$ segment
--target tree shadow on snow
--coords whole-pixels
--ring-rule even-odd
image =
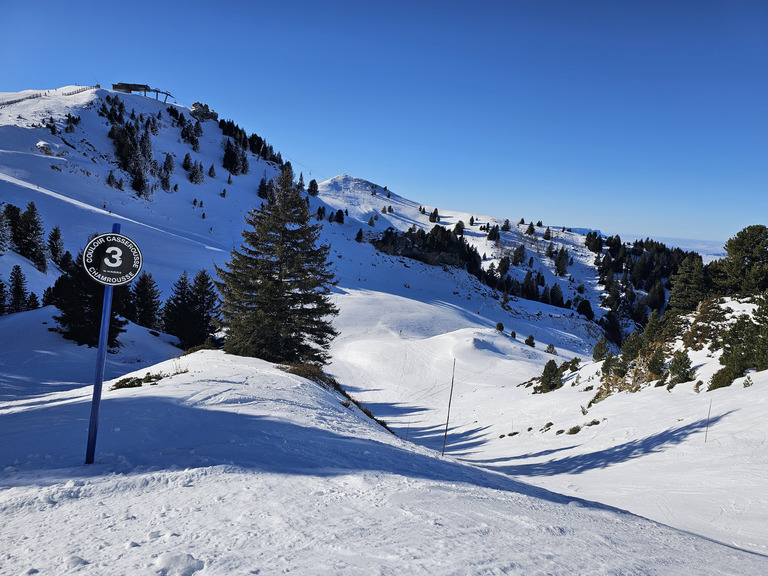
[[[513,476],[546,476],[560,474],[578,474],[596,469],[605,468],[654,453],[660,452],[668,447],[679,444],[695,433],[704,431],[707,425],[707,420],[700,420],[680,427],[664,431],[642,438],[593,452],[539,462],[501,465],[503,458],[483,461],[473,461],[478,465]],[[548,451],[542,453],[511,457],[507,461],[544,455],[555,451]],[[731,411],[708,420],[711,427],[731,413]]]
[[[91,402],[82,400],[38,407],[2,415],[0,443],[0,488],[29,485],[46,485],[81,478],[222,466],[232,466],[249,471],[290,475],[335,476],[365,472],[385,473],[420,479],[466,484],[524,494],[560,503],[578,502],[582,505],[607,509],[611,507],[561,495],[511,479],[503,475],[462,463],[451,458],[441,458],[439,452],[410,447],[402,441],[382,431],[381,439],[358,437],[272,417],[190,406],[168,399],[153,397],[107,398],[102,403],[95,464],[84,465]],[[469,442],[480,431],[453,438]]]

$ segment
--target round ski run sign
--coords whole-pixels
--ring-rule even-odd
[[[97,236],[87,243],[83,253],[83,265],[88,275],[96,281],[104,285],[123,285],[131,282],[139,273],[142,267],[142,255],[136,244],[129,238],[123,235],[115,233],[110,233]]]

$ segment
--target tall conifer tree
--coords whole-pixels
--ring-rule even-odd
[[[215,268],[220,280],[216,283],[221,295],[221,324],[227,331],[225,351],[235,354],[260,357],[272,362],[299,362],[323,365],[328,357],[326,351],[336,333],[328,319],[339,312],[329,299],[330,287],[336,283],[328,259],[330,246],[319,244],[320,225],[309,225],[310,215],[307,204],[292,184],[292,171],[285,169],[276,183],[274,199],[246,215],[247,229],[242,232],[244,240],[239,250],[234,248],[225,269]]]

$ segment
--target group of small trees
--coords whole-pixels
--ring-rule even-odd
[[[0,316],[35,309],[39,307],[39,302],[35,292],[28,292],[26,286],[26,279],[19,265],[14,265],[10,273],[8,287],[0,277]]]
[[[63,246],[60,227],[56,226],[52,229],[46,243],[44,226],[40,215],[34,202],[29,202],[24,211],[12,204],[5,204],[0,214],[0,254],[8,250],[12,250],[31,261],[35,267],[43,273],[47,272],[47,263],[49,256],[54,262],[59,263],[62,256]]]
[[[178,338],[182,349],[186,349],[203,344],[215,333],[214,320],[217,313],[217,295],[211,278],[205,270],[199,270],[191,283],[185,270],[173,287],[172,295],[161,305],[160,292],[151,274],[144,270],[130,286],[116,286],[113,290],[113,313],[110,320],[108,342],[111,347],[119,346],[118,337],[124,330],[128,320],[154,330],[161,330]],[[74,260],[67,258],[63,267],[63,272],[45,298],[61,312],[54,316],[66,338],[91,346],[97,346],[101,318],[104,289],[89,277],[81,264],[82,253]]]

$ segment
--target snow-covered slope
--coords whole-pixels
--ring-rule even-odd
[[[4,403],[0,512],[4,521],[0,537],[3,573],[168,574],[298,573],[303,574],[571,574],[587,572],[599,574],[756,574],[766,570],[768,559],[662,526],[619,510],[560,495],[478,469],[396,438],[364,417],[357,409],[343,406],[344,398],[262,361],[228,356],[220,352],[199,352],[152,368],[167,375],[154,386],[106,391],[103,405],[98,462],[89,468],[79,465],[87,423],[89,388],[82,388]]]
[[[106,392],[95,467],[81,467],[95,351],[65,341],[52,331],[51,308],[0,317],[0,468],[2,475],[0,563],[13,573],[79,570],[89,573],[272,573],[292,568],[301,573],[602,573],[759,573],[768,571],[767,424],[768,377],[754,373],[752,385],[697,395],[690,384],[616,395],[590,408],[600,366],[589,362],[600,329],[571,311],[520,299],[503,308],[498,294],[462,271],[383,254],[354,238],[360,229],[367,239],[389,228],[433,227],[418,203],[364,180],[343,175],[322,183],[310,208],[345,212],[344,224],[325,222],[324,231],[339,282],[332,295],[340,311],[328,372],[398,435],[398,440],[340,404],[340,398],[266,364],[208,352],[185,357],[163,340],[134,325],[121,339],[125,346],[108,358],[108,379],[130,372],[176,374],[151,387]],[[239,241],[245,212],[262,201],[255,195],[260,178],[276,174],[276,166],[250,156],[251,173],[225,180],[221,132],[213,121],[205,122],[198,154],[182,141],[162,102],[121,93],[128,111],[163,116],[152,147],[159,162],[167,152],[175,157],[177,192],[156,190],[149,201],[105,185],[110,170],[117,170],[106,121],[96,114],[96,102],[110,92],[94,90],[67,96],[57,94],[0,107],[0,201],[23,207],[34,200],[47,229],[60,225],[66,247],[74,256],[93,233],[108,231],[115,220],[142,249],[146,266],[167,298],[180,273],[223,264]],[[516,222],[522,215],[489,216],[456,212],[439,205],[441,226],[465,222],[465,237],[491,265],[501,252],[522,243],[548,284],[557,280],[569,300],[581,284],[598,317],[600,291],[583,235],[552,228],[553,241],[569,249],[571,283],[555,276],[541,229],[531,238],[515,223],[496,246],[478,226]],[[557,392],[537,396],[521,384],[540,374],[548,359],[567,360],[582,357],[584,368]],[[15,253],[0,254],[0,279],[19,263],[38,297],[58,274],[54,266],[44,275]],[[187,152],[207,168],[213,163],[219,174],[200,185],[189,183],[180,162]],[[758,553],[751,556],[587,502],[598,501],[707,538]],[[67,112],[82,118],[74,133],[53,135],[40,125],[51,117],[62,126]],[[701,373],[712,372],[717,360],[703,354],[694,360]],[[454,385],[444,460],[440,458],[452,379]],[[73,535],[65,542],[53,539],[63,525]],[[521,282],[526,269],[512,267],[509,273]],[[551,343],[559,356],[544,352]],[[522,343],[531,334],[535,348]]]

